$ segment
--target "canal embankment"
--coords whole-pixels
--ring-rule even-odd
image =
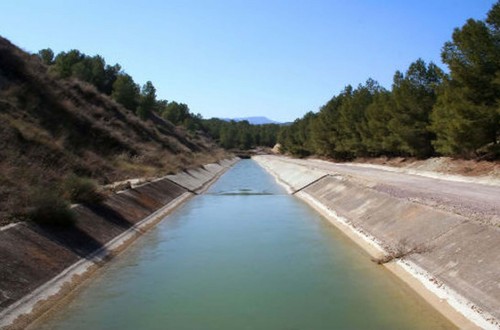
[[[500,290],[499,283],[500,255],[499,251],[500,231],[498,226],[491,223],[495,217],[484,223],[470,216],[470,212],[458,212],[456,208],[443,209],[428,203],[420,203],[404,194],[392,194],[380,188],[383,183],[383,178],[378,182],[364,179],[353,173],[336,172],[307,161],[295,162],[283,157],[271,156],[257,156],[253,158],[291,192],[322,213],[331,222],[368,251],[374,259],[391,261],[384,264],[425,298],[437,309],[461,327],[499,328],[500,314]]]
[[[450,322],[440,315],[389,272],[371,262],[366,253],[325,220],[319,213],[286,191],[276,183],[273,177],[252,160],[242,160],[232,167],[206,191],[178,208],[107,265],[69,297],[27,328],[35,330],[140,329],[193,329],[216,330],[251,329],[393,329],[423,330],[432,329],[457,329]]]
[[[22,328],[38,316],[49,310],[52,302],[66,295],[107,261],[160,221],[170,212],[193,196],[204,191],[239,159],[233,158],[164,177],[114,194],[98,205],[78,205],[73,208],[75,215],[75,224],[70,227],[46,227],[24,222],[13,224],[0,228],[0,328]]]

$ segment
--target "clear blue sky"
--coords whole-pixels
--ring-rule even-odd
[[[36,52],[40,49],[50,47],[56,52],[78,49],[89,55],[101,54],[110,64],[119,63],[140,85],[150,80],[155,84],[159,98],[187,103],[192,112],[200,113],[205,117],[239,117],[263,115],[278,121],[291,121],[309,111],[315,111],[348,84],[357,85],[370,77],[389,89],[395,70],[406,70],[409,64],[420,57],[427,61],[433,61],[441,66],[440,51],[445,41],[450,40],[453,29],[463,25],[468,18],[483,19],[495,0],[305,0],[234,0],[230,1],[202,0],[164,1],[58,0],[2,0],[0,4],[0,34],[27,51]]]

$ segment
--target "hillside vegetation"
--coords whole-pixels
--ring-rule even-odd
[[[146,82],[142,87],[135,82],[133,78],[122,70],[119,64],[110,65],[106,63],[105,59],[99,55],[89,56],[75,49],[55,55],[50,48],[39,50],[38,55],[44,64],[48,66],[50,73],[61,78],[75,78],[93,85],[97,90],[111,98],[133,112],[143,120],[154,114],[167,120],[177,126],[181,126],[190,132],[203,131],[207,133],[221,146],[227,149],[248,149],[258,146],[264,146],[271,147],[275,145],[280,125],[273,123],[252,124],[249,120],[242,119],[228,120],[215,118],[207,119],[202,118],[201,114],[193,114],[187,104],[171,101],[157,99],[155,87],[151,81]],[[262,117],[252,117],[261,121]]]
[[[348,86],[324,105],[318,113],[309,112],[302,118],[281,130],[279,140],[283,151],[299,156],[314,154],[339,159],[350,159],[358,157],[397,156],[409,156],[423,158],[442,155],[452,157],[497,160],[500,156],[500,4],[498,1],[489,12],[485,21],[470,19],[461,27],[454,30],[451,41],[447,42],[442,49],[442,60],[448,67],[450,73],[446,73],[433,63],[426,64],[421,58],[411,64],[405,72],[395,72],[391,90],[387,90],[371,79],[355,88]]]
[[[135,177],[147,177],[163,175],[189,167],[216,161],[225,156],[224,151],[217,147],[205,133],[176,126],[163,118],[154,111],[142,111],[148,104],[145,98],[137,98],[139,109],[129,109],[109,96],[92,83],[82,81],[71,75],[64,76],[50,69],[41,56],[27,54],[0,36],[0,223],[29,218],[36,213],[36,207],[64,205],[81,197],[79,190],[92,196],[89,200],[98,199],[93,192],[96,183],[103,184]]]

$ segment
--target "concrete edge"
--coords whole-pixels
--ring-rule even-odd
[[[195,190],[196,194],[201,194],[203,193],[215,182],[224,174],[226,173],[226,171],[240,160],[242,160],[238,157],[236,157],[227,161],[231,162],[227,165],[228,166],[215,163],[208,164],[206,165],[216,164],[220,166],[221,166],[221,170],[214,174],[213,178],[202,184],[202,186]]]
[[[260,166],[266,170],[275,180],[275,181],[287,191],[287,193],[292,194],[294,191],[286,182],[282,181],[278,175],[273,171],[263,162],[256,161],[259,165]]]

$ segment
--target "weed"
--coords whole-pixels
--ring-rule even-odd
[[[399,240],[395,247],[389,250],[387,254],[382,257],[378,258],[372,258],[372,261],[378,264],[384,264],[390,262],[394,260],[403,258],[412,254],[429,252],[430,248],[424,245],[416,246],[417,245],[411,246],[407,238],[404,238]]]
[[[71,174],[64,181],[62,185],[63,196],[72,202],[77,203],[97,203],[103,200],[104,198],[103,194],[98,191],[98,187],[97,183],[93,180],[89,178],[84,178]]]
[[[46,225],[66,226],[70,226],[74,224],[74,215],[69,207],[69,203],[54,191],[47,191],[37,190],[33,193],[31,202],[32,208],[28,214],[28,218],[37,224]]]

